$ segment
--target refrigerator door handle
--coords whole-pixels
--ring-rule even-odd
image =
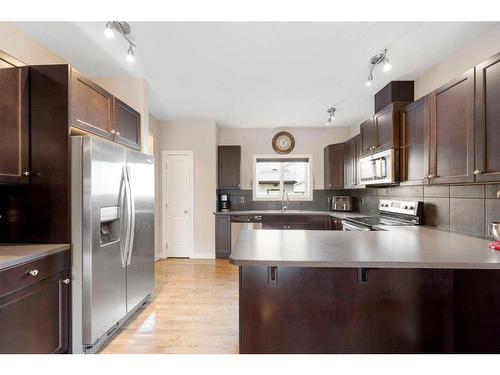
[[[130,169],[127,165],[126,169],[129,192],[130,212],[131,213],[130,228],[128,247],[127,266],[130,265],[133,249],[134,242],[135,222],[135,214],[136,216],[135,208],[135,204],[130,181],[131,179],[130,173]]]
[[[130,246],[130,238],[132,222],[132,217],[133,217],[132,213],[131,202],[131,194],[130,185],[128,177],[128,172],[126,166],[123,166],[123,170],[125,190],[126,201],[125,201],[127,209],[126,211],[127,221],[124,250],[124,262],[123,267],[125,268],[127,264],[127,260]]]
[[[123,229],[125,229],[125,235],[120,240],[120,252],[122,263],[122,267],[125,268],[126,266],[126,255],[128,246],[127,242],[129,234],[129,229],[130,221],[128,218],[128,212],[129,210],[128,205],[125,204],[127,195],[127,185],[125,167],[123,167],[120,185],[119,206],[120,204],[120,233],[123,233]]]

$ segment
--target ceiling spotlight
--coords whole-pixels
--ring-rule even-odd
[[[328,121],[326,122],[326,126],[330,126],[331,125],[334,120],[335,122],[335,117],[336,107],[332,106],[327,111],[327,112],[329,115]]]
[[[106,25],[104,32],[105,36],[110,39],[113,39],[115,35],[114,30],[113,32],[112,24],[111,22],[107,22]]]
[[[390,64],[388,59],[386,59],[386,61],[383,66],[383,71],[386,72],[390,71],[392,69],[392,65]]]
[[[370,87],[372,84],[373,76],[370,72],[370,74],[366,82],[366,86]]]
[[[131,44],[127,52],[126,59],[129,63],[131,63],[135,62],[135,58],[132,46]]]
[[[387,56],[387,49],[385,49],[384,52],[373,56],[370,60],[371,68],[370,66],[370,71],[367,82],[366,81],[366,86],[370,87],[373,80],[373,71],[375,66],[379,64],[384,63],[383,67],[383,71],[386,72],[390,71],[392,69],[392,65],[389,62],[389,60]]]
[[[135,45],[130,38],[131,29],[130,25],[126,22],[122,21],[108,21],[105,28],[104,33],[107,38],[113,39],[116,33],[120,34],[125,40],[129,44],[129,48],[127,51],[126,60],[131,63],[135,62],[135,58],[133,48],[137,46]]]

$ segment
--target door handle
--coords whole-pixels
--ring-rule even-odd
[[[127,177],[129,192],[129,197],[131,212],[131,221],[129,239],[128,248],[127,265],[130,265],[131,261],[131,258],[133,250],[135,226],[135,204],[131,185],[130,168],[126,166]]]
[[[121,223],[126,223],[124,229],[122,226],[124,224],[121,224],[121,234],[125,230],[124,239],[120,243],[120,251],[122,259],[122,267],[125,268],[126,266],[130,224],[130,206],[128,200],[128,196],[129,194],[127,181],[126,168],[124,164],[122,167],[122,178],[120,192],[120,204],[121,210],[120,217]]]

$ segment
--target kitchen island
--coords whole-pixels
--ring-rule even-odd
[[[229,260],[240,267],[240,353],[451,353],[476,352],[483,353],[500,352],[500,324],[495,323],[500,313],[500,253],[487,249],[488,241],[424,227],[402,227],[384,231],[356,232],[330,231],[285,231],[277,230],[255,231],[242,231]]]

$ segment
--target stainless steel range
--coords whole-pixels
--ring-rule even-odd
[[[342,220],[343,230],[348,231],[363,231],[384,230],[389,229],[385,227],[400,226],[422,225],[422,220],[423,202],[417,201],[382,200],[381,200],[380,200],[378,208],[379,208],[379,215],[373,216],[351,217]]]

